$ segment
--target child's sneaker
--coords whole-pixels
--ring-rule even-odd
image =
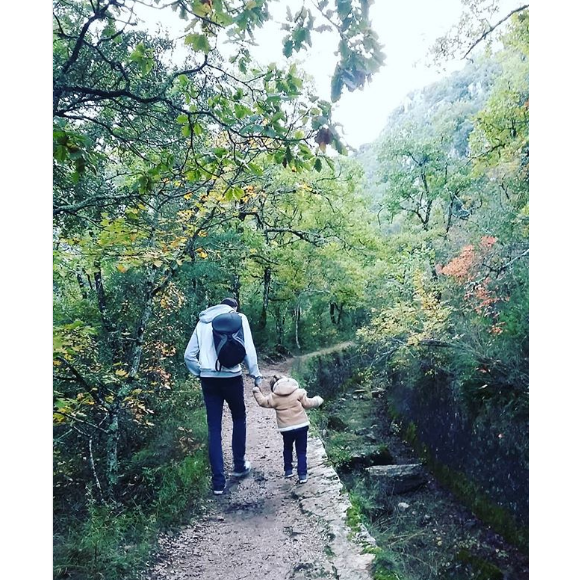
[[[214,488],[213,490],[213,494],[216,495],[222,495],[224,492],[225,487],[220,487],[222,488]]]
[[[293,470],[291,469],[287,470],[285,470],[284,475],[285,478],[291,478],[293,475]]]
[[[299,475],[299,483],[302,484],[306,483],[308,480],[308,475],[306,474],[302,475]]]

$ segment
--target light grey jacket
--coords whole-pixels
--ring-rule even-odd
[[[231,368],[222,367],[221,371],[215,371],[217,358],[214,343],[211,321],[218,315],[234,311],[229,305],[220,304],[209,308],[200,313],[199,320],[187,346],[184,356],[185,363],[190,372],[195,376],[224,378],[242,375],[241,364]],[[242,319],[242,324],[246,354],[244,361],[250,375],[255,379],[261,376],[258,366],[256,352],[247,318],[244,314],[238,313]]]

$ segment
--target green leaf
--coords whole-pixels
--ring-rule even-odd
[[[331,81],[331,98],[332,102],[336,102],[340,98],[342,91],[344,85],[341,73],[338,69],[335,72]]]
[[[54,155],[55,159],[60,162],[64,162],[66,160],[67,156],[67,148],[64,146],[60,145],[55,148]]]
[[[320,158],[317,158],[314,164],[314,169],[318,172],[320,172],[322,169],[322,162]]]
[[[247,107],[241,104],[237,103],[234,105],[234,109],[236,118],[240,119],[251,114],[252,111]]]
[[[210,52],[211,47],[207,38],[204,34],[193,33],[187,35],[184,40],[185,44],[190,46],[194,51],[198,51],[203,52],[206,54]]]
[[[211,12],[212,8],[211,3],[205,2],[201,0],[194,0],[192,8],[193,13],[197,16],[202,17],[207,17],[210,12]]]
[[[285,117],[285,113],[282,111],[277,112],[272,118],[270,122],[273,124],[282,119]]]
[[[295,30],[294,30],[292,34],[292,38],[294,39],[295,44],[297,48],[300,48],[304,41],[306,40],[307,36],[307,32],[308,32],[306,28],[299,28]]]
[[[259,166],[257,164],[253,163],[249,162],[251,163],[248,163],[248,167],[254,174],[259,176],[262,175],[263,175],[263,169]]]
[[[240,133],[246,135],[256,133],[261,134],[263,129],[262,126],[255,124],[250,124],[243,127],[240,131]]]
[[[145,47],[143,43],[138,43],[133,52],[130,54],[129,59],[132,62],[136,62],[140,61],[143,57],[145,53]]]
[[[292,53],[294,44],[292,40],[290,38],[284,42],[283,49],[283,53],[286,58],[290,57]]]
[[[102,37],[104,38],[109,37],[109,38],[113,36],[115,34],[116,30],[114,23],[116,21],[112,20],[109,20],[104,28],[102,32]]]
[[[54,336],[53,341],[53,350],[54,352],[58,352],[63,351],[64,342],[62,337],[60,336]]]
[[[64,399],[57,399],[55,402],[55,407],[60,410],[61,409],[69,405],[70,400]]]
[[[337,0],[336,2],[337,12],[340,18],[343,19],[349,15],[352,10],[352,0]]]

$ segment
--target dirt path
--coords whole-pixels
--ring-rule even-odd
[[[253,399],[251,381],[245,378],[245,391],[248,430],[247,441],[247,456],[253,464],[252,474],[240,481],[229,479],[224,495],[211,499],[206,513],[199,521],[172,537],[162,537],[160,558],[143,580],[202,578],[206,580],[303,580],[317,578],[329,578],[341,580],[371,580],[369,569],[373,556],[364,552],[364,547],[375,543],[364,530],[354,535],[346,523],[346,513],[350,503],[336,472],[328,463],[322,443],[318,438],[310,436],[308,450],[309,482],[300,486],[295,479],[288,480],[283,478],[282,439],[277,430],[274,410],[260,408]],[[224,457],[227,470],[231,471],[231,418],[227,410],[224,414]],[[263,375],[288,374],[293,359],[288,359],[277,364],[261,366]],[[324,351],[329,351],[346,347],[346,343]]]

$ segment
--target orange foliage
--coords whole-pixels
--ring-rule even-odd
[[[494,303],[498,302],[501,299],[492,295],[488,287],[490,280],[491,279],[487,278],[476,284],[470,289],[466,291],[465,296],[466,300],[471,298],[475,299],[475,303],[474,308],[477,313],[483,315],[487,315],[492,312],[491,307]]]
[[[475,254],[473,245],[468,245],[463,248],[460,255],[452,260],[445,266],[440,269],[440,272],[445,275],[453,277],[461,281],[468,281],[472,279],[472,272],[471,272],[475,262]]]
[[[436,272],[451,277],[465,284],[466,288],[464,298],[478,314],[497,320],[499,314],[493,306],[502,299],[495,295],[489,287],[491,280],[487,277],[482,279],[480,270],[483,263],[483,260],[498,240],[492,236],[483,236],[479,243],[479,251],[476,251],[473,245],[468,245],[462,248],[460,255],[453,259],[446,265],[437,267]],[[490,328],[489,332],[497,336],[503,332],[502,323],[495,322]],[[507,296],[505,300],[510,300]]]
[[[480,246],[485,249],[491,248],[497,241],[497,238],[496,238],[492,236],[483,236],[480,241]]]

